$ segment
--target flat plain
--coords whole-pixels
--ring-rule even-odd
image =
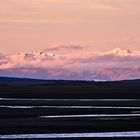
[[[140,136],[140,80],[109,82],[79,81],[49,80],[34,80],[28,79],[6,78],[0,78],[0,138],[3,139],[30,139],[89,139],[123,139],[121,138],[130,139],[138,139]]]

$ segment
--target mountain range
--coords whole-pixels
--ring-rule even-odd
[[[102,80],[109,81],[120,80],[135,79],[139,79],[140,77],[140,51],[134,51],[126,49],[116,48],[112,50],[107,52],[78,52],[73,54],[69,54],[61,55],[56,53],[52,53],[46,50],[45,51],[31,52],[27,52],[9,55],[6,55],[0,54],[0,76],[22,77],[27,78],[51,79],[77,80]]]

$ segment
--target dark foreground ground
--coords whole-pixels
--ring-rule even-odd
[[[40,80],[18,79],[8,78],[0,78],[0,140],[4,135],[19,134],[51,134],[58,133],[56,134],[71,133],[91,133],[114,132],[140,132],[140,82],[139,80],[130,81],[112,82],[96,82],[92,81],[88,82],[82,81],[56,81],[52,80],[48,81]],[[116,138],[104,138],[106,137],[99,138],[95,137],[94,140],[103,139],[101,140],[112,139],[140,139],[135,137],[122,137]],[[92,139],[94,138],[66,138],[69,139]],[[65,139],[63,138],[50,138],[53,139]]]

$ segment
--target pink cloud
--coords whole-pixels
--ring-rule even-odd
[[[72,50],[82,50],[84,47],[76,45],[55,45],[45,50],[50,51],[54,51],[67,50],[65,51]]]

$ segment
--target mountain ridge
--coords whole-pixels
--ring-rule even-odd
[[[140,79],[133,79],[127,80],[113,81],[97,81],[91,80],[93,81],[81,80],[66,80],[60,79],[56,80],[52,79],[43,79],[29,78],[15,77],[8,77],[0,76],[0,81],[73,81],[77,82],[75,81],[80,82],[80,81],[83,82],[98,82],[96,83],[101,82],[140,82]]]
[[[7,55],[0,57],[0,76],[14,76],[30,78],[39,78],[50,79],[79,80],[88,80],[111,81],[127,79],[135,79],[140,78],[140,52],[138,51],[133,51],[126,49],[116,48],[111,51],[106,52],[102,53],[88,52],[82,53],[78,53],[71,55],[59,55],[52,53],[44,51],[32,52],[27,52],[10,55]]]

